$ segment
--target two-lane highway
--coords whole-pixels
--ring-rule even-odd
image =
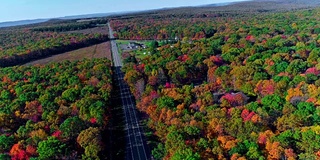
[[[124,74],[121,70],[122,65],[123,65],[119,54],[117,45],[115,40],[113,40],[114,38],[112,29],[109,23],[108,23],[112,49],[113,59],[113,63],[115,68],[114,73],[116,78],[116,82],[120,89],[120,93],[126,124],[125,128],[127,133],[126,142],[127,140],[126,149],[126,160],[147,160],[151,159],[151,154],[149,150],[142,130],[140,124],[138,113],[136,109],[135,102],[134,98],[130,91],[129,86],[125,83],[124,78]]]
[[[109,34],[111,41],[111,47],[113,58],[113,62],[115,67],[122,67],[123,65],[119,54],[117,45],[115,40],[113,39],[115,38],[113,34],[113,31],[110,25],[110,23],[108,23],[109,30]]]

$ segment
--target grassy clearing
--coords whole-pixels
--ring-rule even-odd
[[[92,28],[81,30],[72,31],[62,32],[65,33],[77,33],[88,34],[93,33],[108,34],[109,32],[109,30],[107,26],[101,26],[99,27]]]
[[[120,44],[128,45],[130,41],[128,40],[116,40],[117,44],[122,45]]]
[[[123,40],[117,40],[117,42],[119,54],[122,54],[124,52],[129,52],[133,55],[140,59],[144,58],[145,56],[149,54],[149,53],[148,49],[142,49],[142,48],[135,50],[125,49],[124,46],[126,46],[130,43],[128,42],[135,42],[146,45],[148,47],[149,47],[152,41],[139,41]]]
[[[140,49],[133,52],[133,54],[134,54],[136,58],[141,59],[142,59],[151,53],[146,49]]]
[[[26,65],[47,64],[53,62],[60,62],[66,60],[74,61],[79,60],[85,59],[85,58],[89,59],[98,58],[107,58],[111,60],[112,60],[111,51],[111,47],[110,42],[105,42],[100,44],[72,51],[56,55],[46,58],[39,60],[34,61],[26,64],[24,65]]]

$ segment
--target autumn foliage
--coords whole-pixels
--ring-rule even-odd
[[[91,127],[95,127],[95,137],[101,137],[101,130],[104,130],[108,123],[110,99],[110,94],[112,89],[111,68],[111,64],[109,60],[105,59],[95,59],[72,62],[64,62],[38,66],[20,66],[0,69],[0,135],[0,149],[2,153],[8,155],[14,160],[25,160],[38,157],[41,159],[80,159],[82,154],[89,158],[97,158],[100,151],[104,150],[103,143],[95,144],[95,154],[86,155],[81,148],[77,147],[76,141],[81,132]],[[84,148],[92,143],[89,140]],[[86,133],[83,133],[83,138],[85,138]],[[89,151],[94,151],[91,147]]]
[[[319,25],[314,26],[310,23],[318,24],[318,19],[315,15],[320,13],[320,9],[312,9],[292,12],[257,14],[253,16],[247,14],[200,18],[187,18],[183,19],[166,17],[162,19],[152,17],[147,19],[138,18],[118,19],[111,22],[116,31],[119,38],[128,39],[171,39],[177,36],[179,40],[171,44],[165,44],[161,45],[151,53],[143,57],[135,56],[137,63],[125,58],[126,80],[134,93],[139,90],[139,97],[136,97],[138,109],[149,117],[147,124],[157,138],[154,142],[153,148],[153,154],[156,159],[271,159],[319,159],[320,140],[319,142],[320,104],[319,98],[320,94],[319,67],[317,63],[320,55],[319,42],[317,36],[320,32]],[[214,34],[208,34],[212,25]],[[146,81],[141,88],[141,80]],[[140,67],[143,63],[144,70]]]

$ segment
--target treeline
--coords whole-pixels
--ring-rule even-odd
[[[108,23],[107,19],[98,19],[96,20],[88,20],[88,22],[81,22],[81,20],[74,22],[65,23],[61,24],[55,24],[46,26],[36,27],[31,29],[32,31],[49,32],[62,32],[80,30],[87,29],[96,27],[99,25],[104,24],[104,25]]]
[[[194,39],[194,40],[213,36],[218,30],[212,26],[208,21],[210,19],[204,18],[162,18],[164,19],[159,18],[155,18],[149,17],[151,18],[136,18],[116,20],[112,20],[111,24],[115,31],[115,37],[122,39],[148,40],[152,39],[161,40],[165,40],[169,39],[173,40],[177,38],[181,39],[185,37],[187,39]]]
[[[217,33],[226,33],[231,32],[251,34],[255,36],[262,34],[292,34],[298,29],[296,28],[291,26],[293,19],[304,15],[297,15],[293,16],[289,13],[279,14],[270,14],[272,22],[264,21],[264,14],[260,14],[256,13],[256,19],[252,19],[254,22],[248,22],[252,14],[241,13],[237,14],[229,13],[204,13],[204,14],[195,16],[188,18],[180,18],[180,16],[166,15],[164,19],[158,16],[150,15],[150,17],[118,19],[111,20],[111,24],[115,31],[115,37],[122,39],[133,39],[140,40],[147,39],[145,40],[153,39],[162,40],[179,38],[181,41],[183,37],[187,40],[198,40],[202,38],[208,38]],[[302,25],[299,29],[304,30],[309,30],[316,31],[312,33],[317,33],[319,29],[319,25],[315,25],[313,29],[310,23],[309,25]],[[312,11],[310,10],[306,10],[303,14],[311,17]],[[242,24],[237,26],[234,23]],[[264,23],[270,23],[269,25],[265,25]],[[257,21],[262,18],[262,21]],[[284,19],[284,21],[279,21]]]
[[[108,156],[104,141],[105,142],[109,140],[102,134],[106,131],[110,114],[110,95],[112,88],[112,79],[111,62],[106,59],[95,59],[72,62],[67,61],[59,63],[54,63],[42,66],[18,67],[9,67],[0,69],[0,143],[0,160],[12,159],[16,160],[29,159],[97,159]]]
[[[0,49],[0,67],[12,66],[25,63],[34,60],[48,56],[65,52],[103,42],[109,40],[108,35],[100,34],[85,34],[77,33],[67,34],[51,32],[44,32],[46,33],[38,32],[34,32],[27,30],[14,30],[10,31],[6,31],[0,32],[1,36],[0,41],[1,46]]]
[[[32,50],[31,48],[27,47],[25,52],[21,52],[18,54],[14,54],[10,56],[3,56],[0,60],[0,67],[5,67],[17,65],[26,63],[35,60],[47,57],[53,55],[62,53],[70,51],[89,46],[103,42],[109,40],[108,35],[100,35],[96,34],[98,35],[90,35],[86,37],[77,40],[73,37],[65,39],[56,39],[52,41],[56,41],[52,43],[48,43],[51,41],[46,41],[46,40],[38,42],[39,43],[44,42],[46,46],[40,46],[39,48],[35,47],[36,48]],[[7,53],[11,51],[16,49],[17,48],[13,48],[5,51]]]
[[[214,35],[208,38],[196,39],[181,37],[183,40],[176,43],[155,48],[147,49],[152,52],[140,59],[133,53],[123,55],[124,63],[125,79],[128,83],[132,92],[136,97],[138,109],[149,116],[148,125],[153,131],[152,135],[156,137],[153,143],[153,156],[157,159],[298,159],[320,159],[320,104],[319,100],[320,90],[320,56],[319,17],[320,9],[308,10],[282,13],[258,14],[251,17],[245,17],[239,16],[214,19],[209,22],[207,18],[201,25],[210,24],[215,31]],[[112,21],[120,36],[130,33],[127,37],[134,38],[134,33],[151,37],[157,32],[170,31],[170,25],[166,25],[166,19],[161,25],[159,21],[145,20],[149,22],[145,24],[141,19],[133,19],[126,21]],[[188,26],[199,26],[194,23],[179,27],[192,31]],[[130,28],[125,31],[120,30],[126,26]],[[142,33],[142,29],[148,33]]]

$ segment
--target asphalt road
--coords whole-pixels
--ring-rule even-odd
[[[110,23],[108,23],[109,30],[109,34],[111,41],[111,48],[113,56],[113,62],[115,67],[120,67],[118,66],[122,67],[123,65],[123,64],[120,57],[118,50],[118,48],[115,40],[112,40],[116,37],[113,36],[113,31],[110,25]]]
[[[121,70],[122,64],[123,66],[118,50],[117,45],[115,40],[112,40],[111,43],[113,57],[113,61],[115,68],[114,73],[116,77],[116,82],[120,89],[120,93],[126,124],[125,128],[127,136],[126,139],[127,142],[126,147],[126,160],[147,160],[151,159],[151,154],[146,142],[140,123],[138,113],[135,104],[135,100],[133,96],[130,91],[129,87],[124,80],[124,74]],[[110,39],[114,39],[112,28],[111,28],[109,23],[108,23],[110,35]]]

